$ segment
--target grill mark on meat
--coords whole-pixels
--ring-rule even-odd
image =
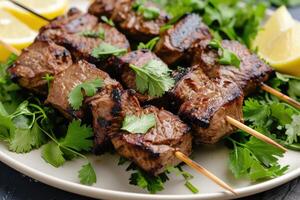
[[[243,96],[242,92],[237,85],[229,80],[223,79],[209,79],[198,66],[194,66],[176,85],[170,93],[173,98],[177,100],[178,114],[183,120],[192,126],[195,134],[195,141],[203,143],[214,143],[220,140],[220,139],[236,130],[236,128],[227,123],[225,119],[227,115],[231,116],[240,121],[242,121],[242,110]]]
[[[72,65],[72,59],[69,51],[62,47],[57,45],[50,41],[36,41],[28,47],[24,49],[13,66],[8,69],[8,71],[12,79],[12,80],[16,81],[23,87],[30,90],[40,94],[46,95],[48,91],[47,85],[47,81],[43,79],[47,74],[53,76],[68,68],[68,67]]]
[[[120,33],[117,29],[108,25],[104,23],[99,23],[96,17],[92,15],[83,13],[78,10],[73,11],[71,10],[64,16],[57,18],[41,29],[37,40],[45,39],[50,40],[60,45],[65,47],[72,53],[73,57],[76,61],[83,59],[87,61],[98,65],[101,69],[105,70],[105,67],[107,67],[105,60],[103,60],[96,58],[91,55],[94,48],[105,42],[117,47],[127,49],[129,52],[130,48],[130,44],[124,35]],[[82,32],[87,31],[91,31],[98,32],[99,30],[103,30],[105,34],[104,39],[98,38],[92,38],[81,35]]]
[[[114,116],[118,116],[121,111],[121,91],[119,90],[115,90],[115,88],[112,92],[112,96],[113,100],[115,103],[113,108],[112,109],[112,115]]]
[[[164,25],[168,22],[170,18],[157,4],[150,2],[146,2],[145,5],[147,7],[151,6],[152,7],[156,7],[160,9],[160,14],[158,18],[153,20],[145,20],[143,16],[132,9],[132,6],[135,1],[133,0],[122,0],[114,1],[107,0],[103,1],[96,1],[90,6],[89,11],[91,14],[95,15],[100,18],[102,16],[106,16],[112,19],[121,31],[127,35],[131,40],[145,41],[149,40],[156,36],[158,36],[160,31],[160,27]],[[115,5],[112,9],[111,4]]]
[[[155,53],[165,62],[169,65],[173,64],[178,61],[185,58],[187,59],[189,56],[188,50],[198,41],[211,38],[211,35],[207,26],[203,24],[201,18],[196,14],[189,14],[182,19],[178,22],[171,28],[164,32],[161,37],[155,48]]]
[[[194,53],[193,64],[198,64],[209,77],[214,78],[223,78],[228,79],[236,83],[243,91],[245,96],[255,91],[258,86],[260,86],[260,82],[266,82],[273,73],[273,70],[265,63],[261,60],[254,54],[253,54],[243,45],[236,41],[228,41],[226,40],[222,41],[222,46],[236,54],[241,60],[240,69],[233,66],[225,66],[221,65],[217,62],[218,56],[217,52],[209,47],[209,40],[204,40],[195,45],[193,51]]]

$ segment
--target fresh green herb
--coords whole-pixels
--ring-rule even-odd
[[[140,67],[134,65],[130,65],[130,66],[134,71],[136,74],[136,82],[137,90],[142,93],[146,93],[147,92],[150,96],[155,97],[160,97],[167,91],[174,86],[175,81],[174,80],[170,75],[170,71],[167,66],[167,65],[160,61],[156,60],[152,60],[147,63],[144,66]]]
[[[145,1],[141,1],[136,1],[135,2],[132,7],[135,11],[143,16],[145,20],[153,20],[158,18],[160,14],[160,9],[156,7],[150,6],[145,6]]]
[[[194,178],[191,174],[186,171],[184,171],[181,167],[181,166],[174,167],[172,166],[167,168],[167,172],[171,173],[174,172],[177,174],[175,175],[182,175],[186,182],[185,181],[185,186],[193,193],[195,194],[199,192],[199,190],[189,181]]]
[[[42,153],[42,158],[48,163],[55,167],[62,166],[65,162],[67,160],[74,157],[78,156],[84,159],[88,160],[86,156],[83,155],[79,152],[84,151],[88,151],[92,148],[93,144],[91,137],[93,136],[92,130],[89,126],[81,125],[81,121],[75,120],[69,124],[66,136],[58,140],[53,133],[49,133],[43,129],[43,131],[51,140],[50,142],[43,146]],[[82,166],[79,172],[79,179],[82,184],[91,185],[96,182],[96,176],[95,172],[90,163]]]
[[[79,177],[81,181],[82,184],[88,185],[92,185],[97,182],[97,179],[96,174],[91,164],[92,163],[88,163],[88,164],[82,166],[81,170],[79,172]]]
[[[84,95],[85,93],[85,95],[89,97],[95,95],[98,89],[103,86],[103,80],[102,80],[98,78],[94,80],[87,81],[76,86],[70,93],[68,97],[68,100],[73,109],[77,110],[82,106],[82,102],[84,98]],[[83,91],[81,90],[84,90],[84,94],[83,95]]]
[[[292,122],[290,124],[286,124],[285,126],[286,130],[285,134],[287,135],[287,142],[290,144],[297,143],[299,138],[300,138],[300,115],[293,115],[292,118]]]
[[[123,122],[121,130],[124,130],[130,132],[130,133],[143,134],[147,133],[148,130],[156,125],[156,119],[154,114],[144,114],[139,117],[134,115],[126,115],[126,116]]]
[[[79,34],[85,37],[94,38],[99,38],[103,40],[105,39],[105,31],[101,28],[100,27],[98,31],[94,31],[88,30],[82,32]]]
[[[46,74],[43,78],[43,80],[47,81],[48,90],[50,87],[51,82],[55,79],[54,78],[52,75]]]
[[[219,51],[220,51],[220,56],[219,60],[218,60],[220,64],[225,65],[231,65],[236,67],[239,68],[240,64],[240,60],[236,54],[235,54],[229,50],[222,47],[222,45],[220,41],[216,39],[213,39],[209,44],[210,47],[215,49]]]
[[[289,168],[286,166],[281,168],[278,162],[278,157],[283,157],[283,152],[279,149],[263,142],[251,136],[250,140],[245,143],[241,143],[229,138],[233,145],[233,149],[230,153],[230,169],[233,173],[236,178],[246,177],[254,181],[265,179],[272,178],[282,175]]]
[[[152,39],[147,43],[145,44],[141,42],[140,44],[139,42],[138,49],[150,49],[148,50],[152,51],[159,40],[160,38],[158,37],[156,37]]]
[[[115,25],[112,19],[109,19],[105,16],[101,16],[101,20],[111,26],[114,27]]]
[[[157,176],[153,176],[147,173],[140,169],[132,163],[127,169],[127,171],[133,170],[135,172],[131,174],[130,180],[130,184],[135,185],[143,189],[147,189],[149,192],[153,194],[163,190],[164,188],[164,183],[169,179],[165,172]]]
[[[94,48],[92,52],[92,56],[99,59],[104,60],[113,55],[116,56],[120,56],[126,53],[127,51],[127,49],[121,49],[112,45],[111,45],[107,43],[101,43],[98,47]]]

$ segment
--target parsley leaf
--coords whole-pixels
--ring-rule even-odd
[[[115,25],[112,19],[109,19],[105,16],[101,16],[101,20],[111,26],[114,27]]]
[[[173,87],[175,83],[174,79],[170,76],[170,71],[167,66],[166,64],[165,64],[161,61],[156,60],[152,60],[147,63],[144,66],[140,67],[134,65],[130,65],[130,66],[136,74],[136,82],[137,90],[143,94],[147,92],[150,96],[155,97],[160,97],[167,91]]]
[[[245,104],[243,108],[245,121],[246,120],[253,122],[254,124],[259,126],[266,123],[269,117],[271,112],[269,106],[265,104],[261,103],[257,100],[253,99],[249,98],[251,99],[247,99],[244,103]]]
[[[94,31],[88,30],[82,32],[79,34],[85,37],[94,38],[99,38],[103,40],[105,39],[105,31],[101,28],[100,27],[98,31]]]
[[[156,7],[150,6],[145,6],[144,3],[146,2],[142,1],[135,1],[133,5],[132,6],[133,10],[134,10],[138,13],[142,15],[145,20],[153,20],[158,18],[160,14],[160,9]]]
[[[93,142],[91,139],[92,135],[93,137],[93,132],[91,127],[84,125],[81,126],[81,122],[77,120],[73,120],[69,125],[67,133],[65,137],[60,143],[62,145],[73,149],[77,151],[88,151],[92,148],[93,144]]]
[[[123,122],[121,130],[123,130],[127,131],[131,133],[136,133],[143,134],[147,133],[148,130],[156,125],[156,119],[154,114],[144,114],[140,117],[132,115],[126,115],[126,116]]]
[[[295,141],[295,143],[298,142],[298,137],[300,137],[300,115],[294,115],[292,116],[292,120],[291,124],[289,124],[285,125],[286,130],[285,134],[287,135],[287,141],[289,144],[293,144]]]
[[[88,163],[88,164],[82,166],[81,170],[79,172],[80,183],[87,185],[92,185],[97,182],[97,179],[96,174],[91,164],[92,163]]]
[[[220,64],[225,65],[231,65],[236,67],[239,68],[240,64],[240,60],[237,55],[227,49],[223,48],[221,42],[219,40],[215,39],[214,39],[210,41],[209,45],[210,47],[221,51],[221,54],[219,60],[218,60]]]
[[[159,40],[160,38],[158,37],[156,37],[152,39],[147,43],[145,44],[141,42],[142,43],[139,43],[138,47],[139,51],[141,49],[150,49],[148,50],[152,51]]]
[[[98,47],[94,48],[92,52],[92,56],[98,59],[104,60],[108,58],[113,55],[115,56],[119,56],[124,55],[127,51],[127,49],[121,49],[110,44],[103,42]]]
[[[97,79],[84,82],[84,83],[78,85],[70,92],[68,100],[73,109],[77,110],[82,106],[82,102],[84,98],[84,96],[82,90],[84,90],[86,96],[90,97],[91,96],[95,95],[98,89],[103,86],[103,80],[102,80],[98,78]]]
[[[59,145],[52,141],[43,146],[42,153],[42,158],[48,163],[55,167],[59,167],[63,165],[65,162],[66,161],[63,155],[63,153],[59,146]]]

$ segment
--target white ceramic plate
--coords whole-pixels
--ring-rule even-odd
[[[135,199],[139,200],[144,199],[212,199],[228,199],[246,196],[265,191],[287,182],[299,176],[300,176],[300,152],[289,151],[280,162],[284,165],[290,165],[289,171],[284,175],[275,179],[260,183],[251,183],[246,180],[238,180],[233,177],[228,168],[228,150],[222,145],[209,147],[205,146],[196,149],[194,153],[196,162],[200,163],[223,180],[235,188],[239,196],[233,196],[217,186],[205,177],[194,172],[187,167],[185,169],[193,174],[195,178],[191,182],[200,189],[199,194],[192,194],[184,185],[182,178],[174,175],[170,176],[170,180],[165,185],[165,190],[157,194],[152,195],[134,186],[128,184],[128,179],[131,174],[125,171],[126,166],[117,166],[118,156],[113,156],[109,154],[100,157],[92,156],[89,157],[96,171],[98,180],[94,186],[90,187],[79,184],[77,176],[78,171],[85,161],[79,159],[71,162],[67,162],[63,167],[55,168],[45,163],[41,156],[40,150],[36,150],[30,153],[21,155],[13,153],[8,151],[7,147],[4,143],[0,143],[0,160],[16,170],[44,183],[63,190],[91,197],[105,199],[126,199],[131,200]],[[87,5],[87,1],[75,0],[71,2],[84,10]]]

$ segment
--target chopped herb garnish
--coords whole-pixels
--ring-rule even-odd
[[[93,31],[89,30],[81,32],[80,35],[85,36],[83,37],[95,38],[99,38],[103,40],[105,39],[105,31],[101,28],[100,27],[98,31]]]
[[[47,74],[42,78],[46,81],[47,81],[48,90],[50,87],[50,85],[53,80],[54,80],[54,76]]]
[[[97,79],[85,82],[76,86],[70,93],[68,97],[68,100],[73,109],[77,110],[82,106],[82,102],[84,98],[84,94],[89,97],[95,95],[98,89],[103,86],[103,80],[102,80],[98,78]],[[84,89],[84,93],[83,95],[83,91]]]
[[[114,27],[115,25],[112,19],[109,19],[105,16],[101,16],[101,20],[111,26]]]
[[[98,47],[94,48],[92,52],[92,56],[99,59],[104,60],[113,55],[115,56],[119,56],[124,55],[127,51],[127,49],[123,49],[119,48],[107,43],[103,42]]]
[[[134,65],[130,65],[131,69],[136,72],[136,86],[138,91],[142,93],[146,93],[152,97],[160,97],[167,91],[173,87],[175,83],[174,79],[170,76],[170,71],[166,64],[165,65],[162,61],[156,60],[152,60],[147,63],[144,66],[140,67]]]
[[[131,133],[143,134],[147,133],[148,130],[156,125],[156,119],[154,114],[144,114],[139,117],[134,115],[126,115],[126,116],[123,122],[121,130],[123,130],[127,131]]]
[[[220,64],[225,65],[229,65],[234,66],[239,68],[241,62],[237,55],[232,52],[231,51],[227,49],[222,47],[222,45],[220,41],[216,39],[213,39],[209,44],[210,47],[219,51],[221,52],[217,52],[220,54],[219,60],[218,60]]]
[[[152,39],[147,43],[145,44],[141,42],[140,44],[139,42],[138,49],[147,49],[151,51],[152,51],[159,40],[160,38],[158,37],[156,37]]]
[[[143,19],[149,20],[153,20],[158,18],[160,14],[160,9],[156,7],[150,6],[145,6],[145,1],[141,1],[136,1],[135,2],[132,7],[132,9],[136,11],[136,12],[140,14],[145,18]]]

